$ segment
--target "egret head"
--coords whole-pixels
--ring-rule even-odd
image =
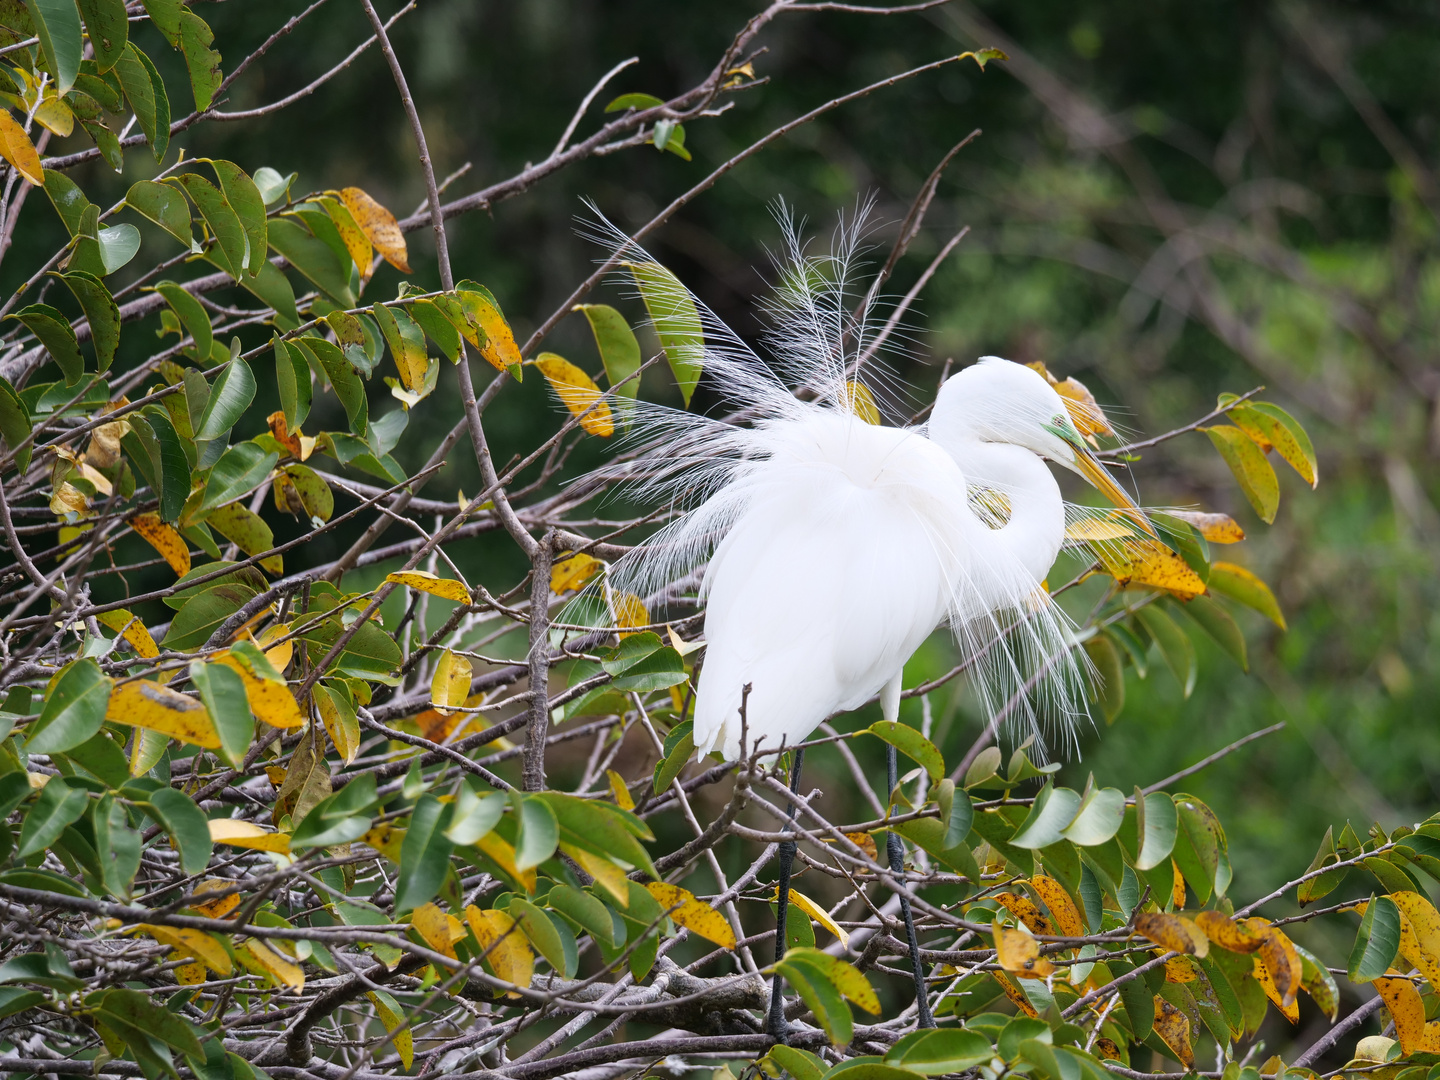
[[[1064,400],[1039,373],[1029,367],[989,355],[948,379],[939,391],[929,425],[931,437],[943,445],[953,441],[973,440],[1021,446],[1082,476],[1119,507],[1138,510],[1134,502],[1097,459],[1076,428]]]

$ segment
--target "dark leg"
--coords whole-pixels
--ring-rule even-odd
[[[901,911],[906,933],[906,941],[910,954],[913,977],[917,996],[918,1024],[920,1028],[934,1028],[935,1024],[928,1003],[923,964],[919,955],[918,941],[908,896],[901,892],[900,897]],[[903,845],[897,834],[892,831],[887,834],[887,853],[891,871],[898,875],[903,872]],[[887,795],[893,791],[898,781],[898,762],[897,751],[894,746],[887,745]]]
[[[779,867],[775,956],[776,963],[783,959],[786,949],[786,926],[792,865],[798,845],[792,840],[784,840],[779,845]],[[768,1033],[782,1044],[786,1041],[788,1025],[784,1015],[782,988],[782,977],[778,972],[773,976],[771,1001],[766,1028]],[[798,793],[804,754],[804,747],[795,750],[790,786],[791,793]],[[785,831],[789,831],[797,809],[792,800],[787,807],[788,822]]]

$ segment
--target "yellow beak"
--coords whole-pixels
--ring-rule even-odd
[[[1150,536],[1157,535],[1141,509],[1109,473],[1104,464],[1085,447],[1076,447],[1073,465],[1075,470],[1113,503],[1125,512],[1124,516]]]

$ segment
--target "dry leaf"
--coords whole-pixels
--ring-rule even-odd
[[[1086,934],[1084,922],[1070,895],[1057,880],[1043,875],[1037,875],[1030,880],[1030,885],[1045,904],[1063,936],[1080,937]]]
[[[1008,892],[1000,892],[993,898],[1024,923],[1032,933],[1048,935],[1054,935],[1054,929],[1035,904],[1026,897]]]
[[[187,543],[174,528],[167,524],[155,513],[138,514],[128,521],[129,526],[140,535],[165,559],[177,576],[183,577],[192,567]]]
[[[359,187],[346,187],[339,192],[340,199],[357,225],[387,262],[403,273],[410,273],[406,243],[402,232],[393,214]]]

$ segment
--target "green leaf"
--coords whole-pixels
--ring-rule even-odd
[[[26,6],[32,18],[46,64],[55,80],[57,94],[63,97],[73,86],[80,67],[83,51],[83,34],[80,16],[74,0],[26,0]]]
[[[781,1044],[772,1047],[760,1064],[767,1060],[785,1071],[795,1080],[822,1080],[826,1070],[824,1062],[813,1053]]]
[[[172,524],[179,518],[190,492],[191,482],[191,470],[184,443],[164,409],[146,410],[145,418],[155,437],[159,456],[157,464],[161,487],[157,494],[161,497],[160,513],[163,520]]]
[[[1097,846],[1106,843],[1118,832],[1125,817],[1126,798],[1123,792],[1114,788],[1092,789],[1084,799],[1073,821],[1062,831],[1062,835],[1073,843],[1083,847]]]
[[[254,398],[256,390],[256,381],[250,368],[243,358],[236,356],[220,374],[212,388],[204,410],[196,426],[195,437],[197,441],[207,441],[223,437],[239,420]]]
[[[1279,494],[1278,481],[1273,469],[1256,443],[1237,426],[1216,426],[1199,429],[1207,434],[1226,463],[1259,517],[1267,523],[1272,523],[1278,510]]]
[[[211,249],[211,255],[230,276],[238,281],[246,269],[250,256],[249,236],[237,213],[220,189],[198,173],[188,172],[166,178],[166,182],[181,187],[196,206],[216,239],[216,247]]]
[[[368,405],[364,384],[351,363],[334,343],[312,336],[291,339],[288,343],[291,348],[298,349],[309,362],[312,369],[331,385],[345,410],[351,433],[364,439],[368,430]]]
[[[606,105],[604,112],[609,113],[632,109],[643,110],[666,104],[663,100],[653,95],[637,92],[633,92],[618,96]]]
[[[1187,634],[1162,610],[1152,604],[1141,608],[1136,612],[1136,616],[1155,641],[1163,658],[1179,683],[1186,699],[1193,693],[1198,667],[1193,644]]]
[[[86,742],[100,730],[114,682],[102,673],[94,659],[86,658],[70,663],[59,677],[27,739],[27,752],[45,754],[65,751]]]
[[[24,817],[17,843],[16,856],[22,859],[52,846],[67,826],[78,820],[86,810],[89,800],[85,789],[69,787],[63,777],[50,778]]]
[[[1242,670],[1248,671],[1248,660],[1245,640],[1242,632],[1228,613],[1213,599],[1202,595],[1178,605],[1185,613],[1206,631],[1225,652],[1241,666]]]
[[[1037,796],[1029,814],[1010,841],[1013,846],[1032,850],[1050,846],[1063,838],[1064,831],[1076,817],[1081,805],[1081,794],[1067,788],[1056,788],[1048,780]]]
[[[47,996],[37,991],[29,991],[16,988],[4,988],[0,993],[0,1018],[8,1017],[28,1010],[44,1001]]]
[[[693,737],[693,721],[687,720],[677,725],[668,733],[662,748],[662,757],[656,766],[652,781],[653,792],[658,795],[668,789],[675,779],[695,756],[695,747]]]
[[[1337,1019],[1340,1000],[1338,986],[1328,967],[1309,951],[1296,944],[1295,949],[1302,962],[1302,986],[1332,1023]]]
[[[339,791],[318,803],[295,830],[290,841],[291,850],[298,850],[311,847],[326,847],[353,842],[364,836],[370,829],[373,819],[373,811],[379,800],[373,774],[363,774]]]
[[[845,1060],[824,1073],[823,1080],[915,1080],[920,1074],[910,1070],[886,1064],[878,1056],[863,1056]]]
[[[194,342],[193,353],[203,366],[208,366],[207,362],[211,354],[213,337],[212,325],[208,313],[195,296],[178,284],[168,281],[161,281],[152,288],[164,298]],[[177,193],[166,188],[168,193],[183,202],[183,198]]]
[[[519,799],[519,820],[515,844],[515,865],[518,870],[525,871],[538,866],[553,856],[559,841],[559,827],[554,813],[546,802],[533,796],[527,796]]]
[[[457,846],[470,846],[492,831],[503,815],[507,801],[504,793],[494,792],[480,795],[467,785],[462,785],[456,796],[451,822],[446,834]]]
[[[563,883],[553,887],[544,901],[547,907],[565,916],[594,937],[598,941],[615,948],[623,944],[623,937],[617,940],[615,936],[615,925],[606,906],[594,896]],[[499,801],[503,803],[503,796]]]
[[[225,200],[237,216],[245,233],[248,247],[245,268],[252,276],[258,273],[268,254],[268,231],[264,200],[252,178],[236,165],[226,160],[206,159],[217,175]],[[186,24],[182,20],[182,35]]]
[[[350,285],[349,271],[329,245],[315,235],[293,213],[269,219],[267,238],[270,247],[289,262],[296,270],[329,296],[334,302],[347,309],[355,307],[355,297]]]
[[[441,803],[433,794],[423,794],[414,807],[402,845],[396,888],[395,908],[397,912],[413,910],[433,898],[439,890],[449,870],[453,844],[445,834],[451,815],[450,807]]]
[[[278,335],[273,338],[278,392],[288,431],[297,431],[308,415],[311,403],[312,387],[310,370],[304,357],[293,350]]]
[[[230,764],[235,765],[241,761],[254,739],[254,724],[243,681],[239,673],[227,665],[193,661],[189,668],[189,677],[196,687],[220,738],[222,754]]]
[[[1386,896],[1372,897],[1368,904],[1349,958],[1348,973],[1350,980],[1355,983],[1369,982],[1384,975],[1394,961],[1399,950],[1401,935],[1401,922],[1399,908]]]
[[[185,197],[171,186],[154,181],[144,180],[135,183],[128,191],[125,201],[127,206],[159,226],[193,252],[201,250],[194,240],[191,211]]]
[[[278,460],[278,454],[271,452],[267,453],[254,443],[247,442],[233,445],[227,449],[213,467],[204,489],[201,509],[202,513],[246,495],[266,479]]]
[[[656,651],[628,668],[623,675],[617,676],[611,684],[614,689],[622,691],[648,692],[684,683],[687,678],[681,657],[674,649],[667,646]]]
[[[462,343],[461,334],[452,321],[431,300],[415,300],[408,306],[409,314],[453,364],[459,361]]]
[[[1223,834],[1218,820],[1208,806],[1193,796],[1181,793],[1173,796],[1179,824],[1176,847],[1172,855],[1182,874],[1202,903],[1210,896],[1220,864]]]
[[[954,844],[946,844],[946,830],[940,821],[926,818],[908,821],[892,826],[895,832],[916,845],[943,864],[977,884],[980,880],[980,871],[970,847],[964,841]],[[974,808],[968,797],[958,792],[955,802],[963,801]]]
[[[156,28],[172,47],[179,47],[180,18],[185,8],[183,0],[142,0],[142,5]]]
[[[349,641],[335,662],[330,674],[338,676],[374,679],[387,676],[401,665],[402,659],[399,647],[392,637],[372,622],[366,622]],[[316,644],[311,650],[312,661],[318,662],[345,630],[337,617],[304,634],[305,640]]]
[[[935,797],[939,814],[939,822],[944,828],[942,842],[945,849],[952,848],[962,843],[969,835],[973,823],[974,811],[972,800],[963,790],[957,791],[953,781],[947,778],[936,784]]]
[[[1209,588],[1214,592],[1221,593],[1267,617],[1282,630],[1287,629],[1284,617],[1273,594],[1267,585],[1251,572],[1240,566],[1226,562],[1217,562],[1213,565]]]
[[[783,960],[774,967],[800,996],[836,1048],[847,1045],[853,1036],[853,1018],[849,1007],[838,989],[817,967],[790,960]]]
[[[642,365],[641,349],[637,338],[621,313],[609,305],[597,304],[580,304],[571,310],[582,311],[586,316],[598,347],[609,383],[616,395],[635,399],[638,393],[640,378],[629,379]]]
[[[275,547],[273,532],[268,524],[257,514],[240,503],[236,502],[212,511],[206,518],[207,525],[235,544],[248,556],[258,555]],[[259,566],[273,574],[283,573],[283,555],[275,554],[261,560]]]
[[[163,83],[150,58],[132,43],[127,43],[113,69],[138,123],[150,144],[157,163],[162,160],[168,148],[170,133],[170,107]]]
[[[0,378],[0,435],[4,440],[8,450],[14,452],[30,435],[33,424],[28,408],[8,380]],[[23,475],[28,468],[33,449],[33,444],[16,455],[17,470]]]
[[[608,804],[582,799],[556,792],[546,791],[535,795],[549,804],[561,828],[561,839],[606,858],[617,860],[644,871],[656,880],[660,877],[644,847],[637,842],[636,834],[653,839],[647,827],[635,816]]]
[[[563,973],[566,967],[564,944],[554,924],[544,911],[529,901],[519,897],[511,897],[507,910],[520,926],[532,946],[551,966],[558,973]]]
[[[215,37],[209,26],[198,16],[188,10],[181,13],[179,26],[180,36],[180,46],[189,73],[196,111],[202,113],[208,110],[223,80],[223,74],[220,68],[221,55],[211,48]]]
[[[938,782],[944,774],[944,762],[940,751],[918,731],[896,721],[881,720],[874,723],[867,729],[869,733],[889,744],[924,767],[932,780]]]
[[[65,757],[112,787],[118,787],[130,778],[129,763],[124,750],[110,734],[102,728],[94,737],[64,753]]]
[[[91,329],[91,338],[97,354],[97,371],[103,373],[109,369],[118,346],[121,329],[119,308],[106,286],[96,276],[80,271],[54,275],[64,282],[80,304]]]
[[[1179,826],[1178,812],[1171,796],[1162,792],[1157,792],[1142,796],[1137,788],[1136,795],[1136,806],[1140,814],[1138,848],[1135,863],[1137,870],[1146,871],[1157,866],[1170,857],[1174,848]]]
[[[312,469],[304,465],[292,464],[284,468],[285,475],[289,478],[299,496],[305,512],[313,519],[317,518],[322,521],[328,521],[332,517],[334,509],[334,496],[328,484]]]
[[[78,0],[78,6],[84,18],[85,28],[92,46],[97,70],[102,74],[110,70],[118,60],[128,39],[128,20],[123,0]],[[119,112],[118,108],[109,111]]]
[[[994,1050],[988,1038],[979,1032],[971,1030],[933,1029],[916,1031],[904,1036],[893,1045],[883,1058],[886,1064],[911,1070],[926,1076],[965,1071],[994,1057]]]
[[[99,226],[97,236],[99,254],[105,276],[112,274],[127,264],[138,252],[141,240],[139,232],[133,225],[123,223],[115,226]]]
[[[655,262],[626,264],[634,276],[687,408],[702,371],[704,356],[703,332],[698,310],[694,298],[668,269]]]
[[[179,651],[190,651],[203,645],[220,624],[256,595],[253,591],[237,585],[218,585],[188,599],[174,618],[162,643],[165,647]]]
[[[98,1014],[102,1020],[111,1017],[186,1054],[204,1059],[205,1054],[190,1024],[177,1014],[153,1003],[149,997],[137,991],[122,988],[105,991],[99,1003]]]
[[[258,189],[266,206],[271,206],[285,199],[290,186],[299,174],[293,172],[287,176],[282,177],[276,170],[267,166],[262,166],[254,171],[252,178]]]
[[[1102,632],[1084,643],[1084,649],[1095,669],[1095,685],[1091,688],[1107,723],[1113,723],[1123,709],[1125,700],[1125,679],[1119,653],[1110,635]]]
[[[78,383],[84,371],[84,362],[74,333],[67,318],[58,309],[42,303],[35,303],[5,317],[16,319],[32,332],[61,368],[67,386],[73,386]]]
[[[95,807],[93,817],[96,854],[98,858],[105,887],[110,894],[126,902],[130,899],[134,878],[139,869],[141,852],[141,837],[130,825],[125,807],[107,794],[101,798]],[[209,838],[207,829],[206,839],[208,847]]]
[[[65,226],[70,237],[74,237],[80,233],[86,210],[92,205],[81,189],[65,174],[46,169],[43,174],[45,191]]]

